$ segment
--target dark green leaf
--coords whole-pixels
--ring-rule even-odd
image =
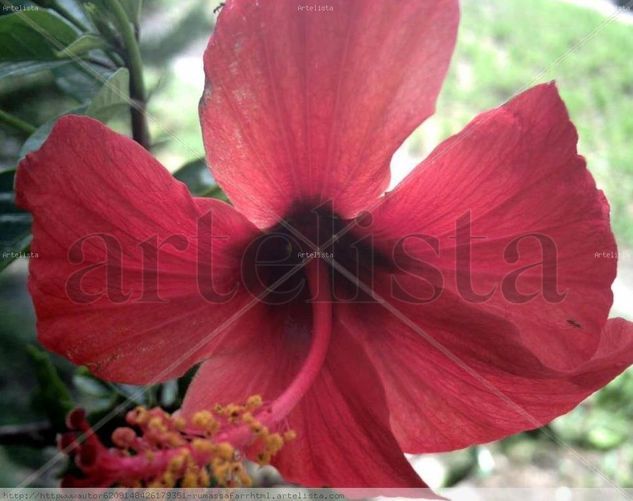
[[[88,73],[78,70],[77,66],[73,64],[58,68],[53,69],[52,71],[56,84],[62,92],[78,100],[79,102],[84,103],[93,97],[103,85],[103,81],[107,80],[113,74],[113,70],[108,69],[87,63],[84,63],[84,67],[89,68]]]
[[[0,171],[0,271],[2,270],[18,257],[27,249],[30,242],[31,215],[20,210],[15,206],[13,188],[15,173],[15,169]]]
[[[112,13],[102,0],[96,0],[94,1],[84,3],[83,8],[91,22],[97,29],[97,31],[113,45],[116,46],[120,46],[121,40],[114,23]]]
[[[31,237],[30,233],[31,219],[29,214],[16,209],[13,203],[13,181],[15,170],[0,174],[3,190],[0,194],[0,200],[3,204],[0,213],[0,230],[2,230],[0,240],[0,270],[4,269],[28,247]],[[73,109],[68,113],[91,116],[105,122],[111,118],[116,112],[127,107],[129,75],[127,69],[121,68],[114,73],[105,83],[97,93],[89,104]],[[23,158],[27,154],[40,148],[48,136],[59,117],[55,117],[41,125],[25,142],[19,152],[19,157]]]
[[[207,166],[204,158],[200,158],[187,163],[174,173],[174,177],[187,185],[192,194],[199,196],[209,196],[217,198],[221,198],[222,193],[220,188],[218,187]]]
[[[108,121],[116,112],[122,110],[127,104],[129,74],[127,69],[121,67],[105,82],[101,88],[93,98],[91,102],[83,106],[70,110],[67,114],[87,115],[104,122]],[[38,149],[44,142],[50,133],[55,123],[61,117],[56,117],[41,125],[25,142],[19,152],[20,159],[30,152]]]
[[[177,379],[178,393],[178,397],[177,404],[181,404],[193,378],[198,370],[198,367],[193,367],[187,371],[184,375]]]
[[[2,49],[0,56],[0,61],[22,61],[31,60],[38,61],[55,60],[57,51],[67,46],[77,39],[77,32],[61,18],[45,10],[24,10],[0,17],[0,45]]]
[[[37,129],[25,142],[22,146],[18,154],[19,158],[23,158],[27,154],[40,148],[50,133],[55,123],[61,117],[54,117],[54,118],[46,122],[39,127]],[[68,114],[84,114],[88,106],[83,106],[69,111]]]
[[[46,413],[51,423],[56,430],[63,430],[66,415],[71,411],[74,405],[67,387],[61,379],[56,369],[53,365],[47,353],[34,346],[28,346],[27,349],[33,360],[35,367],[35,374],[39,384],[39,388],[35,399],[37,406]]]
[[[27,61],[25,62],[8,62],[0,63],[0,79],[7,77],[14,77],[31,74],[47,70],[51,70],[69,65],[70,61]]]

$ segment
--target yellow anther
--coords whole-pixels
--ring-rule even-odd
[[[205,469],[202,469],[199,474],[198,478],[199,486],[204,487],[208,487],[210,484],[210,479],[209,475]]]
[[[195,487],[199,487],[198,480],[196,472],[190,470],[186,472],[182,480],[182,487],[186,487],[190,488]]]
[[[246,405],[250,410],[255,409],[261,406],[263,402],[262,396],[258,395],[251,395],[247,400]]]
[[[220,424],[214,419],[209,422],[208,422],[204,428],[208,435],[212,435],[216,433],[220,427]]]
[[[280,450],[284,443],[282,436],[278,433],[275,433],[267,437],[266,444],[267,448],[269,448],[271,453],[274,454]]]
[[[166,432],[167,430],[162,418],[158,416],[154,416],[149,419],[148,426],[149,429],[161,432]]]
[[[228,414],[232,414],[240,411],[242,407],[238,405],[233,403],[229,403],[224,409],[224,413],[228,415]]]
[[[216,451],[217,457],[228,461],[233,459],[234,453],[234,449],[232,445],[228,442],[224,442],[217,445],[217,449]]]
[[[266,452],[262,452],[257,455],[257,463],[261,465],[266,465],[270,463],[271,456],[270,453]]]
[[[184,438],[180,434],[173,432],[169,432],[164,435],[164,442],[171,447],[177,447],[185,444],[186,442]]]
[[[129,424],[138,425],[142,426],[142,425],[146,424],[150,417],[149,411],[145,407],[141,406],[137,406],[134,410],[127,412],[126,419]]]
[[[213,419],[212,414],[208,411],[204,410],[195,413],[192,418],[192,423],[196,426],[202,428],[206,427]]]
[[[161,482],[162,480],[162,486],[165,487],[174,487],[176,483],[176,480],[173,474],[169,472],[165,472],[162,477]]]
[[[269,432],[269,429],[265,426],[262,425],[258,422],[256,422],[251,425],[250,426],[251,431],[256,435],[264,439],[268,436]]]
[[[146,463],[147,473],[142,477],[132,476],[120,485],[129,487],[135,482],[137,486],[168,487],[178,486],[187,487],[207,487],[213,485],[232,487],[249,487],[253,483],[243,463],[242,453],[229,441],[219,443],[216,432],[220,429],[231,438],[233,429],[244,431],[245,425],[252,434],[249,440],[259,453],[256,459],[260,465],[270,464],[272,458],[286,442],[295,438],[296,434],[291,430],[284,433],[273,432],[256,417],[262,412],[254,410],[264,404],[261,395],[253,395],[243,404],[216,405],[214,411],[204,410],[194,413],[190,420],[179,415],[173,416],[158,408],[148,410],[140,406],[128,413],[125,418],[134,428],[122,427],[115,430],[112,435],[112,441],[120,457],[135,457]],[[194,433],[188,427],[194,427]]]
[[[215,452],[217,446],[208,440],[197,438],[192,441],[192,448],[197,452],[201,454],[207,454],[209,455]]]
[[[258,421],[254,421],[249,425],[249,429],[256,435],[261,435],[263,432],[264,428]]]
[[[174,428],[178,431],[182,431],[185,429],[186,425],[186,421],[183,417],[179,416],[175,418],[174,417],[173,422]]]
[[[184,466],[187,455],[186,453],[179,453],[171,458],[168,464],[168,469],[171,471],[177,472],[181,470]]]
[[[221,463],[223,464],[216,465],[213,469],[214,475],[218,478],[222,478],[222,479],[226,478],[227,474],[229,473],[230,467],[230,463]]]
[[[238,478],[241,485],[245,487],[249,487],[252,486],[252,480],[248,473],[244,471],[243,471],[239,474]]]

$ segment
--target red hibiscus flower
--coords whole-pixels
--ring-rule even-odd
[[[608,320],[616,263],[595,253],[616,251],[606,201],[576,150],[577,135],[553,83],[537,86],[473,120],[464,131],[444,142],[393,191],[386,194],[391,156],[412,130],[431,114],[453,50],[458,22],[456,1],[404,1],[329,0],[327,6],[262,0],[226,2],[204,57],[207,85],[199,107],[204,141],[213,174],[233,204],[193,196],[141,147],[88,118],[61,118],[43,147],[20,163],[16,184],[18,204],[34,213],[33,249],[40,257],[30,262],[30,288],[37,311],[39,340],[50,349],[106,379],[141,384],[174,378],[202,361],[184,404],[183,415],[262,393],[265,403],[256,417],[269,429],[291,427],[298,435],[273,460],[287,480],[309,486],[424,486],[402,454],[453,450],[540,426],[569,410],[625,369],[633,358],[633,328],[622,319]],[[238,429],[223,437],[246,447]]]

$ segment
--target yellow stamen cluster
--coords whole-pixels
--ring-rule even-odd
[[[250,486],[252,482],[243,463],[243,457],[235,447],[246,447],[249,457],[254,456],[260,465],[269,464],[272,457],[289,441],[297,435],[291,430],[284,433],[272,432],[257,419],[257,411],[263,404],[262,398],[256,395],[251,397],[243,404],[216,405],[212,411],[205,410],[195,413],[189,421],[178,415],[171,415],[159,408],[149,409],[138,407],[127,414],[126,419],[129,426],[116,429],[112,435],[112,443],[117,447],[111,453],[122,461],[133,462],[138,471],[143,471],[143,478],[121,478],[116,485],[125,486],[160,487],[206,487],[210,486],[231,487]],[[233,445],[229,442],[232,431],[239,431],[237,435],[249,437],[245,442]]]
[[[193,421],[200,428],[213,435],[220,425],[219,423],[226,423],[236,426],[247,426],[254,438],[253,443],[250,447],[250,451],[256,451],[254,455],[257,462],[261,465],[269,464],[272,457],[283,447],[284,443],[294,439],[296,435],[292,429],[283,434],[272,432],[256,418],[256,411],[262,407],[264,401],[260,395],[253,395],[247,399],[246,403],[242,405],[235,404],[221,405],[215,405],[213,413],[204,410],[193,415]],[[224,465],[228,472],[235,471],[235,467]]]

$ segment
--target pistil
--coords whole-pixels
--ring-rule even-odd
[[[316,258],[311,260],[304,266],[311,295],[312,309],[312,338],[309,352],[300,370],[285,391],[272,402],[262,407],[255,415],[256,420],[263,425],[271,428],[282,422],[299,402],[315,381],[325,361],[330,341],[332,328],[332,302],[330,285],[329,270],[326,263]],[[252,436],[252,432],[247,425],[239,428],[220,432],[217,437],[218,441],[226,441],[238,447],[245,445]]]

